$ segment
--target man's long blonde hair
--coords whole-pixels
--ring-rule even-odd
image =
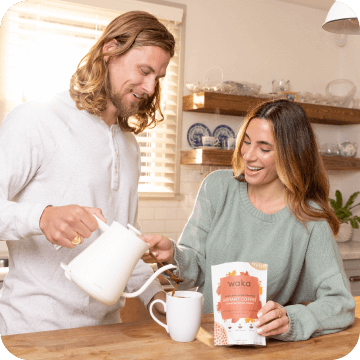
[[[91,113],[99,116],[106,108],[109,92],[108,63],[104,59],[105,56],[114,57],[119,57],[123,55],[131,49],[144,46],[155,46],[159,47],[168,53],[172,57],[175,51],[175,41],[173,36],[157,18],[147,12],[137,11],[132,11],[121,15],[110,22],[97,42],[90,50],[80,62],[70,81],[70,94],[76,105],[79,110],[86,110]],[[155,88],[154,94],[148,97],[135,116],[136,124],[129,124],[129,117],[122,117],[118,116],[118,123],[123,131],[132,132],[136,134],[140,133],[148,127],[155,127],[157,123],[163,120],[163,115],[160,108],[160,93],[161,91],[159,81]],[[114,51],[103,53],[103,46],[114,39],[117,41],[118,45]],[[156,112],[158,112],[161,118],[156,120]]]

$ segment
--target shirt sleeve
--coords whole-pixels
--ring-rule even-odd
[[[43,161],[44,153],[42,145],[41,133],[33,123],[31,117],[34,116],[34,109],[29,108],[35,105],[25,104],[19,106],[7,115],[0,128],[0,236],[0,240],[20,240],[25,239],[31,236],[42,235],[39,225],[39,220],[43,211],[48,204],[23,202],[19,203],[15,202],[16,195],[26,187],[39,169]]]
[[[291,341],[306,340],[311,337],[338,332],[349,326],[354,322],[355,316],[355,302],[353,297],[350,292],[349,282],[344,271],[341,257],[335,239],[327,222],[321,220],[313,227],[306,255],[302,274],[295,292],[292,297],[291,303],[295,305],[285,306],[289,320],[289,329],[286,333],[273,337],[284,341]],[[306,306],[300,303],[304,302],[311,302]]]

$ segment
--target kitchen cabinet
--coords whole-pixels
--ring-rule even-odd
[[[353,296],[360,296],[360,241],[350,241],[343,243],[337,243],[341,256],[343,260],[344,268],[346,274],[350,282],[351,291]]]
[[[345,260],[343,261],[344,267],[345,272],[350,281],[350,286],[351,292],[353,296],[360,296],[360,259],[351,259],[349,260]]]
[[[189,95],[183,97],[183,111],[199,113],[213,113],[226,115],[243,116],[253,107],[266,99],[247,96],[240,96],[208,92],[202,92]],[[305,111],[310,121],[313,123],[333,125],[349,125],[360,124],[360,110],[304,103],[299,103]],[[231,161],[232,151],[228,150],[200,149],[181,151],[181,164],[193,165],[197,164],[219,166],[231,166]],[[360,159],[337,156],[323,156],[324,165],[327,170],[350,171],[360,171]]]

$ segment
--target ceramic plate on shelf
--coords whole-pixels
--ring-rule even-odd
[[[235,137],[235,133],[234,132],[229,126],[224,125],[220,125],[214,130],[213,135],[214,138],[218,139],[219,143],[222,144],[223,140],[228,138],[231,137]]]
[[[191,147],[197,147],[202,146],[202,136],[211,136],[211,132],[207,126],[203,124],[199,123],[194,123],[189,129],[187,133],[187,138],[188,142]]]

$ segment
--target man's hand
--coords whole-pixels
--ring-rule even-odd
[[[163,304],[159,303],[156,303],[153,307],[153,313],[156,318],[161,321],[164,322],[166,321],[166,314],[164,310]],[[147,308],[148,310],[149,311],[151,303],[155,300],[158,299],[160,299],[166,302],[166,293],[162,291],[155,294],[148,304]]]
[[[169,264],[175,264],[174,255],[174,247],[172,241],[166,237],[159,235],[144,235],[141,239],[150,245],[150,251],[156,256],[159,261],[168,263]],[[149,263],[154,263],[154,259],[149,255],[145,254],[141,258],[144,262]]]
[[[83,207],[76,205],[69,205],[56,207],[49,206],[45,208],[40,219],[39,224],[40,228],[45,235],[48,241],[54,244],[73,249],[76,246],[70,242],[79,234],[81,239],[81,244],[84,240],[84,238],[89,238],[94,231],[98,228],[98,223],[92,214],[94,214],[100,219],[107,222],[102,213],[101,209],[97,208]]]

